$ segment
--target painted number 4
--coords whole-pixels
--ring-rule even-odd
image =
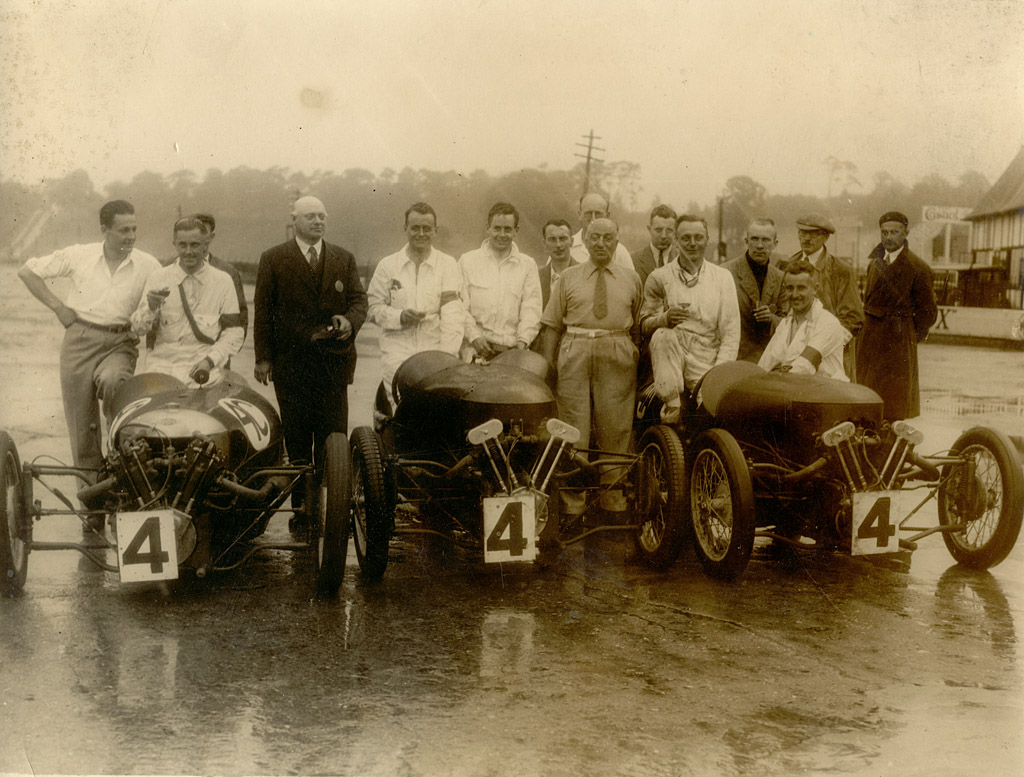
[[[162,573],[164,564],[170,562],[169,553],[162,549],[160,530],[160,522],[158,516],[151,516],[144,521],[124,551],[122,557],[122,566],[141,564],[149,564],[151,573],[155,575]],[[142,552],[142,546],[148,542],[148,551]]]
[[[523,504],[519,502],[509,502],[504,508],[497,522],[487,538],[486,543],[486,550],[490,552],[505,552],[514,557],[523,556],[524,552],[528,545],[528,541],[523,532]],[[505,538],[506,531],[508,536]]]
[[[895,536],[897,529],[890,521],[891,501],[889,497],[881,497],[876,500],[858,527],[857,534],[857,540],[876,539],[875,547],[886,549],[889,545],[889,538]]]

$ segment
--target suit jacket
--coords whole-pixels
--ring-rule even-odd
[[[320,277],[316,278],[293,238],[264,252],[259,261],[254,301],[254,346],[256,361],[270,360],[277,372],[283,367],[293,373],[302,374],[311,363],[325,361],[325,351],[338,357],[334,361],[343,372],[347,384],[352,382],[356,361],[355,338],[367,315],[368,303],[353,255],[340,247],[323,241],[323,253]],[[333,314],[345,315],[353,330],[351,338],[343,342],[324,340],[314,344],[311,339],[313,334],[330,323]]]
[[[884,416],[888,421],[916,416],[920,413],[917,344],[924,339],[937,318],[937,308],[933,289],[931,268],[905,246],[891,265],[886,267],[884,261],[884,250],[880,244],[871,253],[867,276],[864,306],[865,317],[858,344],[858,381],[876,391],[884,401]]]
[[[631,258],[633,262],[634,268],[640,277],[642,285],[646,284],[647,278],[656,267],[654,253],[649,242],[646,246],[631,254]],[[677,246],[674,243],[669,249],[669,255],[665,262],[666,264],[670,263],[678,258],[679,251]]]
[[[785,301],[783,293],[783,272],[769,262],[763,287],[759,293],[757,282],[744,255],[721,265],[730,271],[734,277],[739,307],[741,324],[740,344],[737,359],[757,363],[764,351],[785,311]],[[761,304],[767,305],[770,309],[773,317],[772,322],[760,323],[754,318],[753,309]]]

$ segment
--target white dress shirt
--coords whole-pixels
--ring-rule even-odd
[[[92,243],[60,249],[47,256],[29,259],[25,266],[42,279],[70,278],[71,286],[65,303],[81,320],[105,326],[125,325],[138,304],[147,278],[161,267],[159,261],[147,253],[134,249],[111,274],[104,256],[103,243]]]
[[[539,332],[542,309],[542,296],[537,265],[533,258],[520,252],[516,244],[512,243],[509,255],[502,259],[497,258],[486,239],[480,248],[463,254],[459,260],[463,281],[464,298],[468,313],[465,318],[465,337],[470,342],[483,336],[488,342],[507,347],[515,347],[519,341],[529,345]]]
[[[850,382],[844,370],[843,358],[844,346],[853,337],[834,315],[825,310],[820,300],[814,298],[810,312],[798,323],[791,310],[780,322],[758,363],[763,369],[770,370],[779,365],[790,365],[793,374],[815,374],[845,382]],[[821,354],[821,362],[817,368],[801,354],[809,347]]]
[[[573,235],[573,241],[570,251],[570,255],[574,262],[579,263],[584,263],[589,260],[589,251],[583,241],[582,229]],[[620,241],[616,247],[615,253],[612,259],[612,263],[627,269],[635,269],[629,251]]]
[[[641,318],[644,333],[649,335],[656,329],[667,325],[668,307],[688,304],[689,317],[674,328],[682,336],[690,365],[705,372],[718,364],[737,360],[740,336],[740,316],[734,278],[729,270],[704,261],[698,271],[697,282],[691,286],[686,286],[681,265],[677,261],[654,270],[648,277],[644,291],[644,301]]]
[[[392,380],[399,366],[412,355],[429,350],[439,350],[458,356],[464,333],[464,312],[462,300],[462,276],[456,259],[435,249],[418,265],[409,258],[407,244],[401,250],[382,259],[377,265],[367,291],[369,320],[381,327],[379,339],[383,383],[392,403]],[[427,314],[417,325],[403,328],[401,324],[401,312],[406,308]]]
[[[189,377],[190,370],[206,356],[213,363],[208,384],[214,384],[221,379],[223,366],[231,356],[240,351],[244,335],[241,325],[223,327],[221,316],[234,316],[237,322],[239,308],[236,291],[231,276],[205,262],[194,274],[186,274],[178,262],[159,269],[148,277],[141,300],[131,319],[133,329],[141,336],[148,332],[158,316],[160,321],[153,350],[147,355],[145,371],[169,374],[194,387]],[[212,345],[202,343],[197,339],[185,314],[178,288],[180,284],[183,289],[194,319],[200,331],[215,341]],[[147,291],[168,289],[170,293],[157,312],[149,310]]]

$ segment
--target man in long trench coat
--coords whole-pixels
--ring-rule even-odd
[[[908,219],[904,214],[894,211],[883,214],[879,221],[882,242],[871,252],[866,282],[864,306],[865,319],[857,347],[857,381],[875,391],[884,399],[884,417],[889,421],[917,416],[920,412],[917,343],[924,339],[937,318],[937,308],[933,287],[932,273],[927,264],[909,250],[907,245]]]

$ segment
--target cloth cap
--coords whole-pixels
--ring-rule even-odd
[[[900,212],[894,211],[890,211],[882,215],[879,219],[879,226],[887,222],[897,222],[901,223],[906,227],[910,226],[907,216]]]
[[[797,219],[796,223],[797,227],[809,230],[822,230],[834,235],[836,230],[830,219],[823,215],[819,214],[811,214]]]

